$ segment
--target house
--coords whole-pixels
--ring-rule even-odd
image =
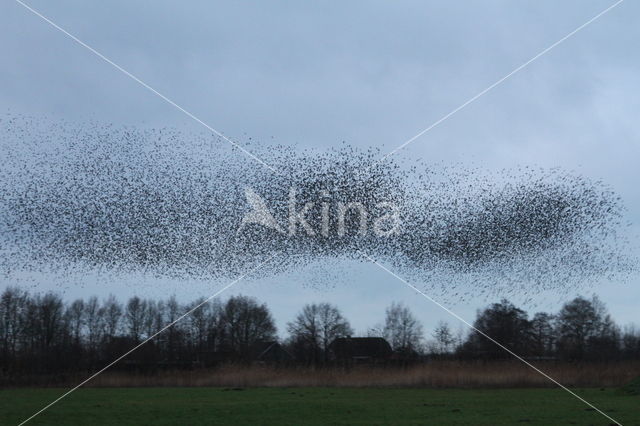
[[[389,360],[393,352],[391,347],[385,339],[380,337],[347,337],[335,339],[329,346],[329,360],[341,363],[381,363]]]
[[[293,361],[294,357],[281,345],[276,341],[264,341],[262,342],[258,342],[253,345],[250,352],[252,361],[263,364],[273,364]]]

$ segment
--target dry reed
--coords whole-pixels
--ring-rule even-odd
[[[351,368],[304,368],[300,367],[278,368],[263,366],[245,366],[229,365],[218,368],[187,371],[167,371],[149,375],[114,372],[103,373],[89,385],[99,387],[158,386],[268,387],[415,387],[438,388],[502,388],[525,387],[552,387],[556,385],[539,373],[519,362],[490,362],[484,363],[444,361],[438,361],[404,368],[384,368],[368,366],[359,366]],[[536,367],[566,386],[581,387],[614,387],[623,385],[640,375],[640,361],[631,362],[574,364],[560,363],[537,363]]]

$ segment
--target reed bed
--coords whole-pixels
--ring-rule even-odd
[[[167,371],[149,375],[116,372],[106,372],[94,379],[88,386],[105,387],[155,386],[194,387],[206,386],[235,388],[254,387],[414,387],[437,388],[505,388],[528,387],[553,387],[557,385],[530,367],[519,362],[465,362],[439,361],[402,368],[362,366],[347,368],[321,368],[250,366],[228,365],[214,369],[204,369],[188,371]],[[575,387],[615,387],[624,385],[640,375],[640,361],[631,362],[574,364],[560,363],[536,363],[536,367],[563,385]]]

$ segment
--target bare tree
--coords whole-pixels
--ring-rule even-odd
[[[222,321],[224,332],[224,342],[229,350],[233,351],[243,359],[247,359],[252,345],[260,341],[275,339],[276,327],[270,312],[265,304],[258,304],[256,300],[252,298],[244,296],[236,296],[230,298],[225,305],[222,314]]]
[[[85,319],[87,338],[87,342],[88,348],[92,351],[96,350],[98,344],[102,337],[104,326],[103,318],[97,296],[91,296],[85,304]]]
[[[342,315],[338,308],[327,303],[321,303],[319,304],[309,304],[304,306],[293,322],[288,323],[287,328],[292,338],[292,343],[299,346],[302,353],[306,352],[307,358],[314,363],[320,360],[326,362],[328,355],[328,349],[329,345],[334,339],[351,335],[353,331],[349,323]]]
[[[83,330],[85,323],[85,305],[83,299],[77,299],[66,309],[65,316],[69,323],[70,329],[71,334],[76,345],[80,345],[83,334]]]
[[[394,350],[409,350],[418,351],[421,349],[421,345],[423,338],[423,329],[420,323],[406,306],[394,302],[386,311],[384,330],[384,335],[391,345]]]
[[[218,350],[222,343],[224,335],[224,309],[221,302],[219,300],[210,301],[210,311],[207,323],[207,334],[206,336],[207,348],[211,350]]]
[[[449,353],[452,351],[455,341],[455,337],[448,324],[444,321],[440,321],[434,331],[433,336],[436,342],[436,346],[438,353],[443,354]]]
[[[190,310],[199,305],[203,305],[193,311],[191,315],[187,318],[188,324],[188,332],[195,347],[198,351],[202,351],[210,342],[210,348],[215,349],[219,335],[219,328],[221,309],[220,301],[216,300],[203,304],[204,298],[201,297],[185,307],[185,310]]]
[[[64,308],[64,304],[62,300],[58,295],[52,293],[48,293],[43,296],[35,296],[30,303],[34,309],[31,310],[32,315],[31,320],[31,329],[37,345],[38,356],[47,369],[52,369],[60,362],[60,358],[63,354],[59,351],[55,351],[55,348],[60,345],[65,333]]]
[[[10,361],[15,358],[18,348],[18,343],[25,333],[25,314],[28,297],[27,293],[16,287],[8,287],[0,297],[0,340],[2,343],[2,361],[3,365],[8,365]]]
[[[168,322],[166,304],[163,300],[155,301],[150,299],[144,300],[145,310],[143,317],[143,332],[146,337],[152,336],[164,326]],[[161,342],[166,340],[166,335],[160,335],[155,341]]]
[[[119,333],[123,310],[122,306],[113,295],[110,295],[103,303],[102,309],[104,313],[105,332],[109,339],[112,339]]]
[[[168,328],[163,334],[163,339],[165,342],[167,357],[171,362],[177,358],[177,354],[181,345],[183,323],[179,322]],[[170,324],[175,322],[182,313],[182,308],[173,294],[164,306],[165,314],[165,324]]]
[[[127,304],[125,314],[125,321],[129,335],[133,340],[137,342],[141,340],[147,309],[146,302],[142,300],[137,296],[130,298]]]
[[[548,313],[542,312],[536,313],[531,321],[531,331],[532,347],[531,354],[538,356],[547,356],[553,353],[555,342],[555,335],[553,325],[554,317]]]

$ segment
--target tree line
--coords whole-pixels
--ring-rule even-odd
[[[31,373],[44,374],[99,369],[148,338],[157,335],[122,361],[119,365],[180,367],[200,365],[203,359],[225,362],[250,362],[255,359],[255,347],[261,343],[278,341],[277,329],[269,307],[248,296],[233,296],[225,301],[200,299],[188,304],[180,304],[174,296],[164,300],[143,299],[135,296],[122,303],[112,295],[102,301],[95,297],[67,302],[56,293],[34,294],[16,287],[8,287],[0,297],[0,367],[4,375]],[[467,359],[498,359],[513,357],[483,335],[489,336],[518,355],[535,359],[553,359],[573,361],[640,359],[640,332],[632,327],[622,329],[614,322],[601,301],[595,296],[591,298],[578,297],[567,303],[555,314],[540,312],[531,316],[505,299],[478,312],[471,333],[454,332],[447,323],[441,322],[428,334],[408,307],[395,302],[386,310],[384,322],[368,330],[367,336],[385,338],[399,358],[416,361],[437,357]],[[279,342],[295,363],[309,365],[322,365],[330,362],[330,346],[333,339],[355,335],[354,330],[339,308],[327,303],[306,304],[286,326],[287,337]],[[165,328],[190,310],[194,310],[171,327]]]

